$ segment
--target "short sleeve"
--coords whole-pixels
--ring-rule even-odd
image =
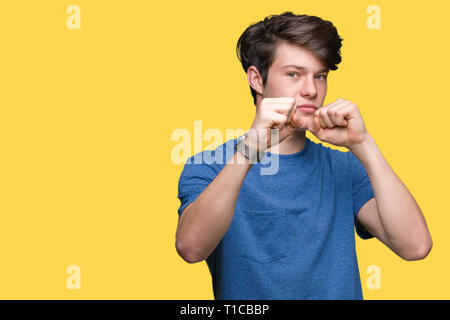
[[[185,208],[191,203],[196,200],[206,187],[214,180],[218,173],[213,165],[209,165],[203,161],[197,161],[203,155],[200,153],[187,159],[179,179],[178,186],[178,198],[180,201],[180,206],[178,210],[178,215],[180,216]]]
[[[356,231],[359,237],[363,239],[369,239],[374,237],[360,225],[357,220],[357,216],[362,206],[368,201],[374,197],[373,190],[369,178],[365,169],[361,162],[351,152],[347,152],[349,159],[349,168],[351,173],[352,179],[353,206],[354,216],[354,220]]]

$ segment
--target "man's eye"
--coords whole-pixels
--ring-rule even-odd
[[[316,78],[320,80],[324,80],[328,78],[327,77],[326,75],[316,75]],[[295,78],[296,75],[298,78],[298,74],[294,72],[290,72],[289,74],[288,72],[288,76],[292,78]]]

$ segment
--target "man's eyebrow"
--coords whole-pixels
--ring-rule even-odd
[[[292,65],[292,64],[290,65],[286,65],[281,68],[293,67],[300,70],[307,70],[307,68],[303,66]],[[328,72],[329,70],[326,68],[320,70],[316,73]]]

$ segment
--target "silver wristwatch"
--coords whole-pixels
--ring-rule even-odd
[[[261,161],[265,154],[265,151],[258,152],[257,150],[253,148],[248,146],[245,142],[247,135],[248,134],[244,134],[237,139],[237,142],[234,148],[234,149],[238,151],[251,161],[250,162],[250,163],[254,163],[259,162]]]

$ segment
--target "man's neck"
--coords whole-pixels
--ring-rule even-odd
[[[297,153],[303,150],[305,146],[306,140],[306,131],[298,131],[284,139],[281,143],[277,145],[267,149],[268,152],[281,154],[282,155],[287,155]]]

